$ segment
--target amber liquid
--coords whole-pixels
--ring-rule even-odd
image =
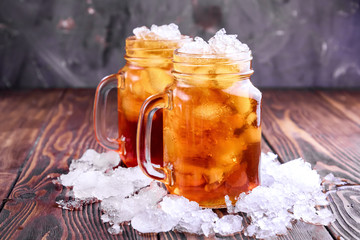
[[[251,98],[251,92],[255,89],[249,81],[240,81],[228,87],[192,86],[185,84],[176,84],[170,88],[173,92],[173,110],[164,111],[164,165],[171,170],[171,182],[167,187],[170,193],[180,195],[197,202],[203,207],[217,208],[225,206],[224,196],[228,195],[233,202],[240,193],[249,191],[259,185],[259,161],[261,153],[260,144],[261,137],[260,116],[260,99]],[[237,88],[244,89],[246,83],[248,87],[248,96],[233,94],[239,92]]]
[[[136,134],[138,117],[142,103],[144,102],[146,98],[153,94],[158,93],[174,80],[172,79],[170,71],[172,66],[168,64],[163,67],[141,67],[129,64],[122,69],[125,73],[125,89],[118,89],[118,122],[119,136],[118,140],[119,144],[119,152],[123,162],[128,167],[132,167],[137,166],[136,147]],[[158,111],[155,115],[153,122],[152,141],[151,150],[152,162],[161,166],[163,165],[163,151],[162,112]]]
[[[132,167],[137,166],[136,141],[137,121],[131,121],[125,118],[122,110],[118,110],[119,128],[119,134],[120,138],[118,140],[120,148],[119,149],[120,156],[124,164],[128,167]],[[162,116],[162,112],[158,112],[154,118],[153,123],[152,139],[151,152],[152,163],[157,164],[163,167],[163,145]]]
[[[171,71],[173,67],[172,60],[174,49],[178,48],[182,42],[190,40],[186,37],[180,40],[171,41],[163,40],[153,40],[149,39],[145,40],[130,37],[126,39],[126,56],[127,64],[121,70],[124,74],[125,80],[123,89],[118,88],[118,132],[119,152],[123,162],[128,167],[132,167],[137,166],[136,145],[136,139],[137,123],[140,110],[142,103],[150,96],[162,92],[166,86],[173,82]],[[163,134],[162,129],[163,127],[162,112],[158,111],[155,115],[153,122],[151,148],[151,152],[152,162],[161,166],[163,165]]]

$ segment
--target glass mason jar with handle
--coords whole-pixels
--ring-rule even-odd
[[[174,50],[191,38],[184,36],[178,40],[160,40],[138,39],[134,36],[126,38],[126,64],[118,73],[107,76],[100,82],[96,90],[94,106],[94,128],[97,141],[104,147],[111,150],[118,151],[124,164],[128,167],[132,167],[137,165],[136,152],[136,132],[138,116],[141,106],[144,100],[151,95],[163,91],[168,84],[172,83],[173,79],[171,72],[173,66],[172,59]],[[106,125],[105,112],[108,93],[112,88],[117,88],[118,108],[118,138],[111,138],[106,135]],[[162,113],[158,112],[154,120],[154,124],[156,128],[153,133],[153,144],[152,149],[153,163],[162,164],[163,147],[162,140]]]
[[[259,185],[259,163],[261,152],[260,146],[261,138],[261,92],[251,84],[250,77],[253,72],[251,65],[251,58],[241,59],[239,55],[195,54],[183,53],[176,51],[174,55],[174,83],[166,88],[164,92],[150,97],[145,101],[140,112],[137,136],[137,150],[138,162],[144,173],[150,177],[163,182],[170,193],[180,195],[197,202],[203,207],[214,208],[225,207],[225,196],[228,195],[233,203],[240,193],[249,191]],[[154,114],[158,109],[163,109],[163,137],[164,151],[163,166],[151,165],[151,135],[158,130],[152,123]]]

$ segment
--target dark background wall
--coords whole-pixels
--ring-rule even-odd
[[[95,87],[103,75],[115,72],[124,65],[124,39],[132,33],[132,29],[143,25],[177,23],[183,34],[202,37],[207,40],[220,28],[225,27],[228,33],[237,34],[239,39],[248,44],[253,51],[255,73],[252,79],[256,86],[267,87],[360,87],[360,0],[191,0],[142,0],[1,0],[0,5],[0,88],[59,87]]]

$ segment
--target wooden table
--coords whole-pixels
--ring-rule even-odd
[[[124,230],[120,235],[111,235],[107,232],[108,224],[103,224],[100,219],[99,202],[85,206],[82,211],[67,211],[56,207],[55,201],[64,197],[68,190],[54,185],[51,181],[61,174],[67,173],[70,160],[79,158],[88,148],[104,151],[95,141],[92,124],[92,110],[94,90],[86,89],[68,89],[64,90],[36,90],[16,91],[0,90],[0,197],[2,201],[0,209],[0,239],[186,239],[204,239],[204,237],[174,232],[155,234],[141,234],[134,230],[127,224],[122,225]],[[301,156],[307,161],[323,176],[331,172],[336,176],[347,179],[359,185],[360,180],[360,91],[278,90],[263,90],[263,151],[273,151],[279,155],[281,161],[285,162]],[[348,186],[340,188],[330,195],[331,207],[337,218],[335,223],[328,227],[318,226],[297,222],[287,236],[282,236],[274,239],[338,239],[340,236],[345,239],[360,239],[360,188]],[[231,239],[248,239],[240,234],[224,238]]]

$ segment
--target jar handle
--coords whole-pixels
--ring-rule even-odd
[[[93,117],[94,121],[94,125],[95,135],[97,140],[99,144],[108,149],[118,151],[120,146],[117,139],[109,138],[106,133],[105,113],[106,109],[108,95],[111,89],[116,88],[123,89],[125,85],[125,80],[123,71],[118,73],[109,75],[103,78],[97,87],[95,95]]]
[[[167,92],[153,95],[146,99],[141,108],[138,121],[136,145],[138,165],[145,174],[149,177],[162,182],[166,184],[170,183],[169,179],[170,175],[167,168],[159,165],[152,164],[151,159],[151,135],[152,123],[154,115],[157,110],[165,108],[170,109],[172,96],[171,90]]]

